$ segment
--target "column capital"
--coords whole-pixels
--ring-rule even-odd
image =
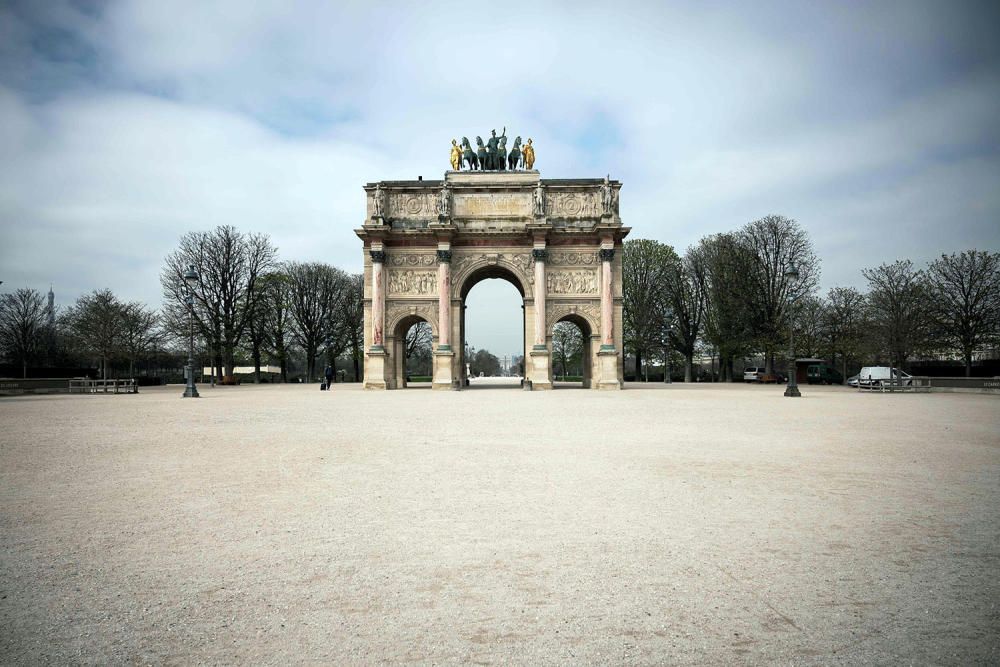
[[[615,252],[614,248],[600,248],[599,252],[599,256],[600,260],[608,262],[613,261],[614,256]]]
[[[548,250],[545,248],[533,248],[532,253],[533,259],[537,262],[543,263],[547,261],[548,255]]]
[[[438,263],[448,264],[451,262],[452,256],[452,250],[446,250],[438,249],[436,254]]]
[[[370,250],[369,253],[372,261],[378,263],[384,263],[386,258],[386,254],[384,250]]]

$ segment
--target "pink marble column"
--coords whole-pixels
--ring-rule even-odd
[[[548,252],[545,248],[537,248],[532,249],[535,263],[534,274],[534,293],[535,325],[534,348],[539,349],[546,347],[546,310],[545,306],[546,298],[546,287],[545,264]]]
[[[450,249],[437,249],[438,269],[439,319],[438,327],[439,331],[438,349],[442,351],[450,350],[451,308],[450,290],[451,286],[450,275],[450,269],[451,253]]]
[[[386,253],[382,250],[369,250],[372,262],[372,349],[382,349],[384,344],[384,324],[385,302],[383,268]]]
[[[613,248],[601,248],[599,254],[602,265],[601,294],[601,349],[614,349],[613,328],[613,306],[612,283],[612,261],[615,253]]]

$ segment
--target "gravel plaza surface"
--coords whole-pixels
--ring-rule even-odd
[[[631,385],[623,392],[478,388],[460,392],[409,391],[367,392],[348,384],[321,393],[316,385],[201,387],[201,400],[180,399],[181,386],[145,389],[139,394],[0,397],[0,664],[212,663],[717,664],[780,662],[786,664],[997,664],[1000,660],[1000,396],[969,394],[865,394],[839,387],[802,387],[802,399],[786,399],[774,385]]]

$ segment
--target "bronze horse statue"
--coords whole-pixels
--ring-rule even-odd
[[[476,136],[477,149],[477,153],[479,164],[479,169],[481,170],[489,168],[490,164],[489,154],[480,136]]]
[[[507,159],[506,136],[502,136],[498,138],[498,145],[496,153],[494,157],[494,169],[502,171],[507,169]]]
[[[523,158],[520,146],[521,146],[521,137],[517,136],[514,141],[514,144],[507,157],[508,165],[509,170],[514,171],[522,164]]]
[[[476,153],[473,152],[471,145],[467,137],[462,137],[461,148],[463,149],[462,158],[462,163],[467,166],[467,168],[471,170],[480,168],[480,163]]]

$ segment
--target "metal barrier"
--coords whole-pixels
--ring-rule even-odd
[[[115,394],[124,393],[129,393],[133,394],[138,393],[138,386],[134,378],[126,379],[101,379],[75,378],[69,380],[69,393],[111,393]]]
[[[865,391],[872,392],[890,393],[897,392],[911,392],[928,391],[932,388],[929,383],[918,382],[916,378],[911,377],[906,379],[894,376],[887,379],[873,379],[870,375],[864,383],[861,377],[858,378],[858,388],[859,392]]]

